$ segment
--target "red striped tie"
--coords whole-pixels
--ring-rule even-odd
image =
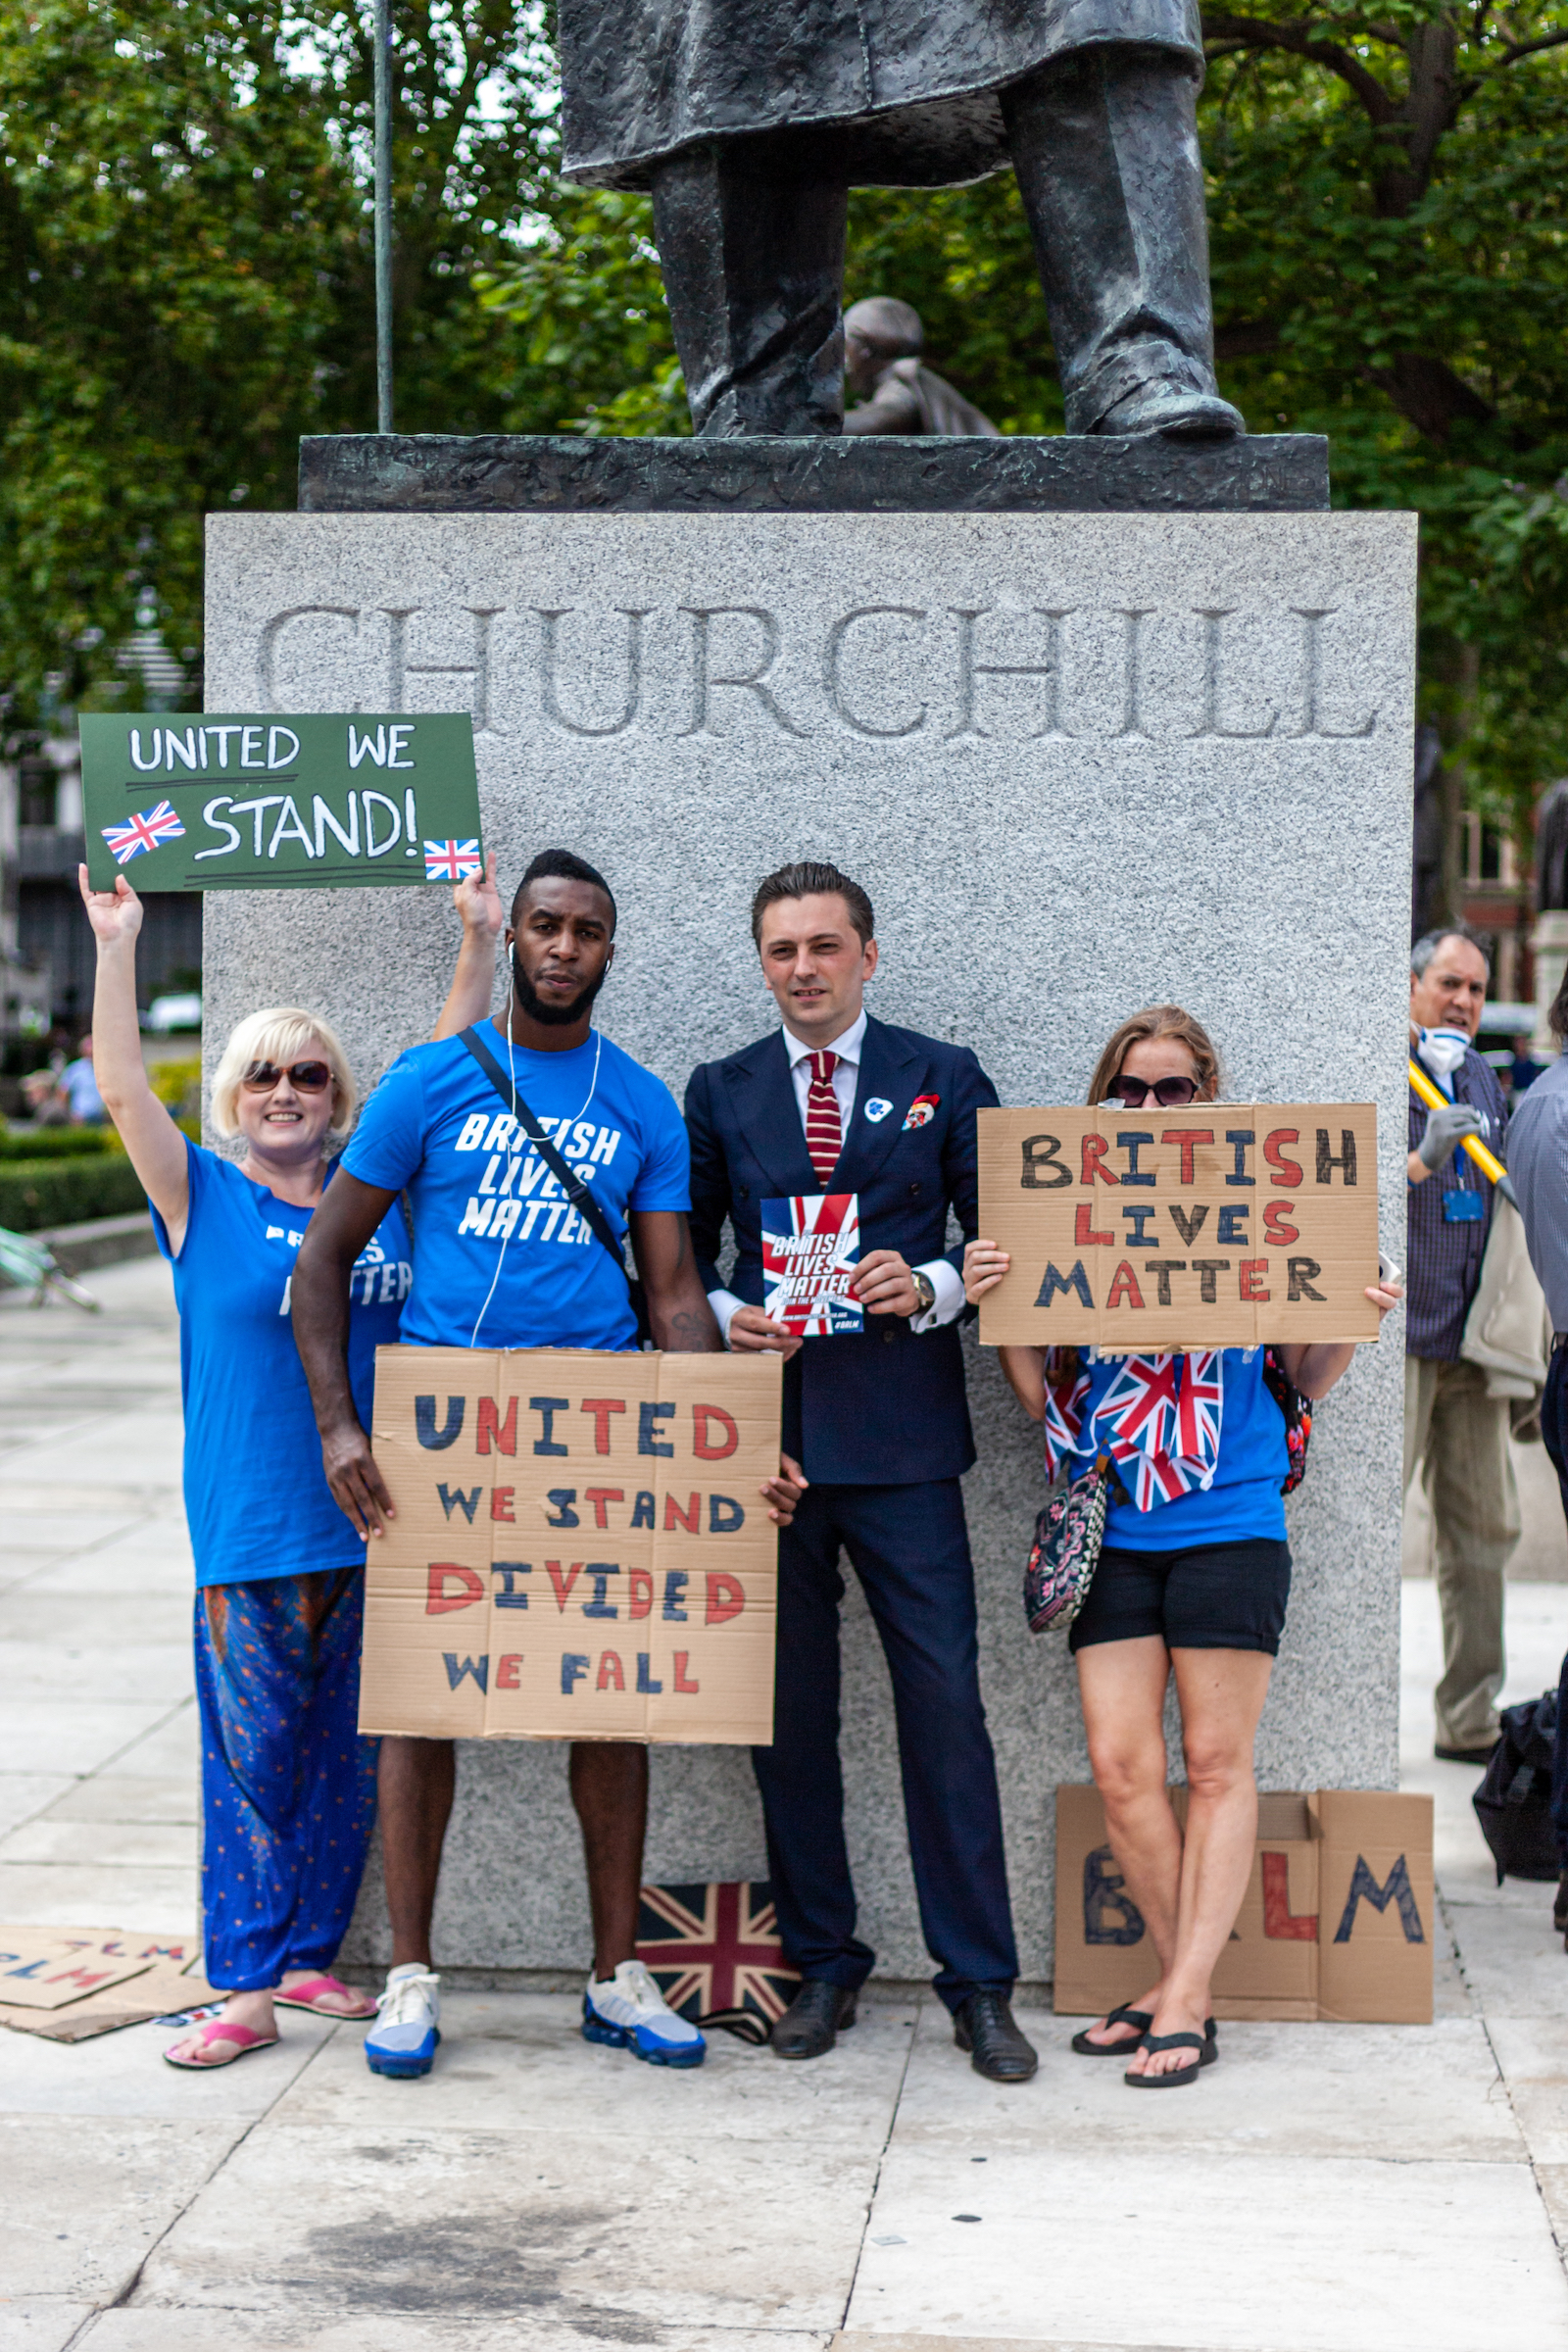
[[[832,1052],[816,1051],[809,1054],[811,1073],[806,1115],[806,1136],[808,1152],[818,1181],[826,1186],[841,1155],[843,1138],[840,1106],[831,1079],[840,1057]]]

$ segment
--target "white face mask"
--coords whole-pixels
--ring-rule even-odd
[[[1461,1066],[1470,1048],[1470,1038],[1463,1032],[1446,1027],[1419,1030],[1417,1050],[1418,1057],[1438,1080],[1447,1080]]]

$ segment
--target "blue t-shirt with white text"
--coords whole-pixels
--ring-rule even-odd
[[[184,1429],[183,1496],[199,1587],[293,1576],[363,1563],[367,1547],[330,1494],[305,1373],[295,1347],[290,1311],[291,1272],[313,1211],[284,1201],[229,1161],[186,1140],[190,1210],[177,1257],[157,1208],[151,1213],[159,1250],[172,1261],[179,1324]],[[394,1202],[357,1261],[350,1282],[349,1374],[357,1412],[369,1427],[376,1347],[394,1344],[414,1274],[402,1206]]]
[[[417,1280],[403,1317],[401,1339],[410,1345],[626,1349],[636,1346],[636,1325],[624,1274],[571,1204],[460,1038],[412,1048],[390,1066],[367,1104],[343,1159],[348,1172],[367,1185],[409,1194],[414,1212]],[[690,1206],[688,1143],[684,1120],[664,1084],[595,1031],[582,1046],[556,1054],[513,1049],[517,1092],[572,1169],[583,1177],[617,1235],[630,1211],[684,1211]],[[485,1040],[505,1069],[507,1040],[491,1027]]]

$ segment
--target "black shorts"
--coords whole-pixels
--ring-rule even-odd
[[[1254,1650],[1277,1656],[1289,1594],[1292,1564],[1288,1543],[1280,1540],[1255,1539],[1163,1551],[1146,1551],[1103,1546],[1083,1609],[1069,1630],[1069,1647],[1074,1654],[1087,1645],[1158,1636],[1169,1647]]]

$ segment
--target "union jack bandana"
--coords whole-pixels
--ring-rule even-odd
[[[443,841],[422,841],[427,881],[446,880],[455,884],[478,874],[484,868],[477,839],[462,841],[450,839]]]
[[[152,810],[136,813],[123,822],[102,828],[103,837],[121,867],[139,854],[149,853],[162,841],[183,836],[186,828],[167,797]]]
[[[1212,1349],[1181,1355],[1134,1355],[1123,1362],[1097,1407],[1087,1432],[1083,1425],[1083,1405],[1091,1381],[1085,1372],[1069,1391],[1047,1392],[1045,1446],[1048,1476],[1056,1478],[1067,1454],[1108,1453],[1121,1469],[1132,1471],[1134,1506],[1145,1512],[1195,1488],[1207,1490],[1217,1466],[1223,1408],[1222,1350]]]

